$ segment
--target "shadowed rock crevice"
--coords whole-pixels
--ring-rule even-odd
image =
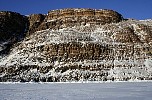
[[[29,27],[25,25],[27,25],[27,18],[25,16],[21,15],[18,13],[7,11],[1,11],[0,14],[0,41],[5,41],[10,40],[14,41],[20,39],[18,38],[23,37],[26,27]]]
[[[10,49],[13,45],[13,44],[18,42],[22,40],[25,36],[25,32],[27,31],[28,26],[28,22],[27,17],[19,14],[19,13],[8,11],[0,11],[0,49],[1,47],[0,51],[0,55],[7,54],[9,53]]]

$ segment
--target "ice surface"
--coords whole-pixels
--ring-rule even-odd
[[[120,82],[118,83],[53,83],[47,84],[49,83],[35,84],[31,84],[27,83],[21,84],[22,83],[12,84],[5,84],[1,83],[0,86],[0,100],[151,100],[152,96],[152,82]]]

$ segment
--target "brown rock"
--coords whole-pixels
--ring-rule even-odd
[[[29,23],[29,33],[33,33],[34,32],[39,30],[37,29],[41,23],[42,23],[45,18],[45,15],[39,14],[33,14],[28,17]]]
[[[136,34],[135,35],[134,30],[128,27],[124,28],[118,32],[117,33],[114,37],[115,41],[125,43],[136,43],[140,42],[140,40]]]
[[[65,27],[72,27],[76,25],[81,25],[83,22],[84,24],[89,23],[94,25],[98,24],[99,26],[99,24],[103,25],[107,23],[116,23],[122,21],[123,19],[122,15],[121,15],[118,13],[114,11],[110,10],[103,10],[87,9],[60,9],[62,10],[57,10],[49,11],[47,16],[46,16],[44,21],[43,21],[40,26],[40,24],[36,25],[36,27],[38,26],[37,30],[47,29],[49,28],[53,29],[57,29]]]

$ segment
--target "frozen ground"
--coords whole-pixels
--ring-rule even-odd
[[[0,100],[152,100],[152,82],[120,82],[118,83],[56,83],[36,84],[32,84],[26,83],[28,84],[24,84],[18,83],[20,84],[5,84],[1,83],[0,86]]]

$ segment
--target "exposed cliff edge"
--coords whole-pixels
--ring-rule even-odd
[[[29,18],[30,25],[29,30],[30,28],[29,32],[32,33],[36,31],[44,30],[49,28],[54,29],[59,29],[69,27],[84,25],[88,24],[97,25],[102,25],[110,23],[116,23],[122,21],[123,19],[122,15],[112,10],[105,10],[87,9],[62,9],[58,10],[55,10],[49,11],[47,15],[37,14],[30,15]]]
[[[0,62],[0,81],[37,81],[35,82],[44,81],[53,82],[62,81],[92,81],[121,80],[125,81],[130,80],[152,80],[152,20],[141,20],[141,21],[129,19],[125,21],[121,14],[111,10],[80,9],[62,9],[58,10],[49,11],[47,15],[39,14],[34,14],[27,16],[23,16],[16,13],[10,12],[9,13],[17,15],[20,19],[16,20],[18,17],[14,17],[16,18],[13,23],[19,23],[11,27],[1,27],[0,35],[7,34],[12,38],[21,35],[10,35],[13,31],[16,34],[20,33],[25,36],[22,41],[17,40],[10,50],[8,55],[1,55]],[[1,17],[1,26],[7,26],[7,24],[11,23],[11,20],[6,20],[10,15],[6,14],[8,17]],[[3,42],[1,44],[1,52],[5,47],[5,43],[11,38],[7,38],[0,38]],[[1,16],[5,16],[4,12],[1,12]]]

